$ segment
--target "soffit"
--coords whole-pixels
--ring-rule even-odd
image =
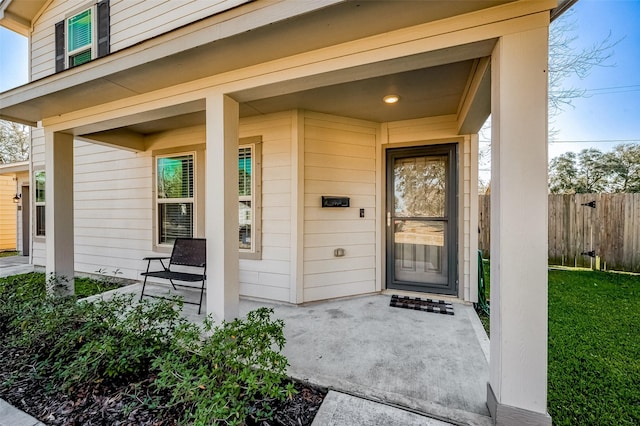
[[[0,2],[0,24],[23,35],[27,36],[33,20],[40,10],[44,7],[48,0],[4,0]]]
[[[216,27],[205,20],[199,22],[97,60],[83,66],[50,76],[0,95],[0,116],[16,121],[32,123],[42,119],[152,91],[228,71],[368,36],[507,3],[512,0],[465,0],[456,2],[442,1],[349,1],[330,6],[219,40],[207,39]],[[264,103],[255,105],[254,110],[263,112]]]

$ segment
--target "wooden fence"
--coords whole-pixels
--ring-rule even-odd
[[[595,268],[597,259],[584,253],[592,252],[599,260],[601,269],[635,272],[640,272],[640,193],[633,194],[596,194],[550,195],[548,204],[549,222],[548,242],[549,246],[549,264]],[[490,241],[490,195],[479,195],[479,247],[485,256],[489,257]],[[595,200],[595,208],[587,205]]]

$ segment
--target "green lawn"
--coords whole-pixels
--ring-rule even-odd
[[[580,270],[550,270],[548,304],[549,318],[548,387],[548,408],[555,425],[639,425],[640,419],[640,276],[610,272],[600,272]],[[488,331],[489,318],[481,315],[481,319]],[[488,277],[489,265],[485,263],[485,272]]]
[[[640,425],[640,276],[607,272],[550,270],[549,275],[549,318],[548,407],[555,424],[562,425]]]
[[[15,251],[4,251],[0,252],[0,257],[8,257],[15,256],[19,254],[19,252]]]

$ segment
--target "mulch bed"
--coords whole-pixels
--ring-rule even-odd
[[[48,391],[45,379],[34,377],[32,366],[25,363],[26,354],[6,347],[0,338],[0,397],[16,407],[38,419],[49,426],[91,426],[95,425],[134,426],[162,426],[177,425],[184,414],[176,410],[171,411],[162,406],[154,407],[144,403],[150,401],[152,377],[143,378],[136,383],[90,383],[82,388],[70,390],[69,394]],[[257,422],[247,418],[248,426],[301,426],[310,425],[327,392],[301,383],[295,383],[298,393],[290,400],[276,406],[276,412],[273,420]],[[167,396],[160,395],[160,401],[168,401]]]

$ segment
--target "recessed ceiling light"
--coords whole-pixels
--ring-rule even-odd
[[[388,95],[383,98],[383,101],[388,104],[393,104],[398,102],[399,100],[399,96],[397,95]]]

